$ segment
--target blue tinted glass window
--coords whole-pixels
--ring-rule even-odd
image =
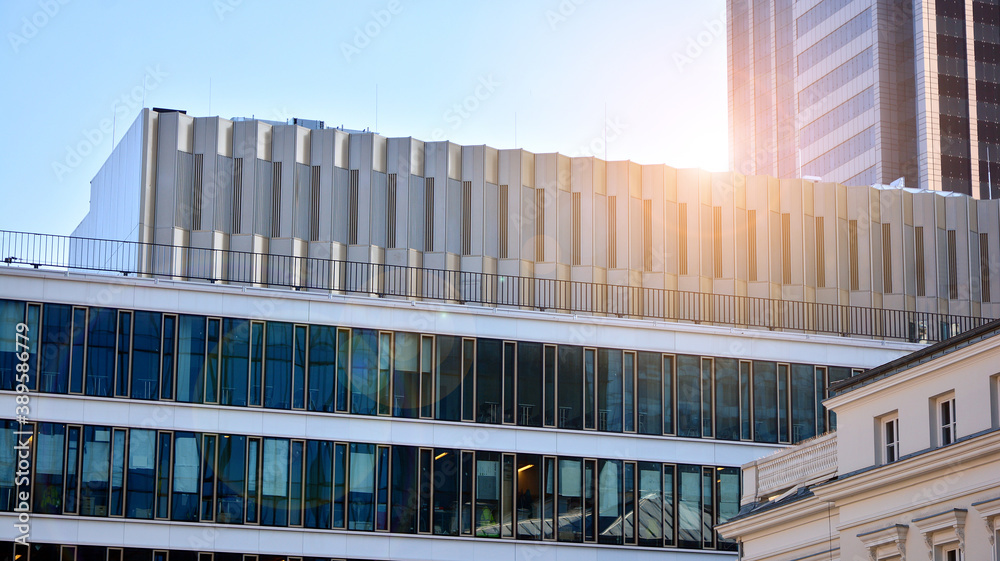
[[[264,388],[264,406],[269,408],[288,409],[291,405],[290,401],[292,366],[292,348],[293,325],[286,323],[268,322],[266,336],[266,358]]]
[[[220,399],[222,404],[226,405],[247,406],[247,387],[249,370],[250,334],[250,322],[245,320],[230,319],[223,320],[222,357]]]
[[[115,362],[115,343],[117,319],[117,310],[105,308],[91,308],[87,336],[86,377],[85,389],[88,396],[110,397],[112,393],[113,377]]]
[[[334,406],[336,371],[336,330],[333,326],[309,326],[309,332],[308,402],[308,409],[312,411],[333,412]]]
[[[352,334],[351,355],[351,379],[350,383],[351,407],[350,411],[355,414],[370,415],[376,415],[377,393],[377,331],[365,329],[354,329]]]
[[[135,311],[132,366],[131,396],[135,399],[145,399],[154,400],[159,398],[160,362],[160,353],[161,341],[160,334],[162,318],[161,314],[152,312]]]
[[[72,310],[71,306],[44,304],[42,318],[42,333],[32,335],[41,338],[41,357],[39,363],[39,392],[66,393],[68,389],[71,345],[73,341],[73,333]],[[82,364],[82,355],[83,333],[80,329],[80,359]],[[5,380],[3,389],[9,389]]]
[[[176,387],[176,401],[200,403],[203,397],[204,367],[206,348],[206,321],[204,317],[183,315],[179,317]]]

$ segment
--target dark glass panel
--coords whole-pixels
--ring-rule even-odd
[[[715,437],[724,440],[740,440],[740,398],[738,364],[737,359],[717,358],[715,362]]]
[[[225,405],[247,406],[247,388],[249,369],[250,337],[250,322],[246,320],[232,319],[224,319],[223,324],[223,333],[221,377],[221,403]]]
[[[623,429],[623,374],[622,351],[600,349],[597,353],[597,414],[598,418],[597,429],[620,433]]]
[[[309,327],[308,407],[309,411],[334,412],[334,405],[336,373],[336,331],[334,327],[313,325]]]
[[[522,342],[518,344],[517,373],[517,424],[523,426],[541,427],[542,418],[542,345],[538,343],[528,343]]]
[[[661,355],[657,353],[640,352],[637,356],[638,368],[638,379],[636,396],[638,413],[638,432],[642,434],[658,435],[662,433],[662,406]]]
[[[499,424],[501,420],[501,397],[503,393],[503,382],[501,373],[503,365],[502,356],[502,341],[487,339],[477,339],[477,346],[476,361],[477,423]]]
[[[394,359],[393,402],[393,416],[407,418],[419,418],[419,402],[420,394],[418,369],[420,348],[419,349],[420,337],[414,333],[396,332],[394,344],[395,355]]]
[[[131,392],[132,399],[155,400],[159,398],[161,333],[162,318],[161,314],[153,312],[136,311],[134,319]]]
[[[243,522],[243,499],[246,471],[245,459],[246,449],[246,437],[235,435],[222,435],[219,441],[219,467],[217,477],[217,512],[216,521],[220,523],[239,524]]]
[[[685,437],[700,437],[702,433],[701,418],[701,405],[700,356],[679,355],[676,357],[677,363],[677,435]]]
[[[108,397],[112,395],[113,376],[115,361],[115,345],[117,317],[117,310],[108,308],[91,308],[87,333],[86,376],[85,388],[86,394],[91,396]]]
[[[438,420],[459,421],[461,414],[461,368],[462,364],[461,355],[461,338],[438,335],[437,340],[437,379],[436,390],[437,400],[435,408],[435,416]]]
[[[558,413],[557,422],[559,428],[572,429],[582,429],[583,413],[583,374],[582,367],[583,351],[581,347],[562,345],[558,349]]]
[[[333,482],[333,443],[326,441],[310,441],[306,442],[305,508],[304,525],[309,528],[329,529],[331,525],[331,513]]]
[[[287,409],[291,407],[290,396],[292,371],[293,331],[293,325],[288,323],[268,322],[266,326],[266,334],[264,384],[264,406],[269,408],[282,409]]]

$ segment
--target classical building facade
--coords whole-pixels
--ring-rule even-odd
[[[729,121],[731,168],[745,173],[789,177],[817,177],[850,185],[889,183],[903,177],[907,186],[964,193],[981,199],[1000,198],[1000,26],[1000,9],[995,2],[976,0],[807,0],[728,0]]]
[[[936,561],[996,561],[1000,551],[1000,426],[1000,322],[996,321],[832,385],[826,404],[837,418],[837,430],[743,466],[743,504],[739,515],[719,527],[722,535],[739,540],[744,561],[855,559],[892,560],[926,558]]]
[[[542,558],[735,558],[735,544],[712,529],[738,513],[741,464],[827,431],[837,422],[822,404],[830,384],[922,348],[925,344],[980,325],[998,313],[998,201],[883,187],[849,187],[467,146],[325,128],[319,123],[195,118],[174,110],[144,110],[93,181],[90,212],[71,237],[0,231],[0,458],[0,554],[36,561],[70,558],[139,561]]]

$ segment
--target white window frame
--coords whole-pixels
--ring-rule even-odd
[[[879,420],[879,441],[880,455],[879,459],[882,465],[893,463],[899,460],[900,453],[899,421],[897,411],[883,416]],[[892,431],[891,440],[890,439],[890,430]]]
[[[939,397],[935,401],[935,422],[937,442],[937,447],[946,446],[954,443],[957,439],[957,430],[955,394],[952,392]]]

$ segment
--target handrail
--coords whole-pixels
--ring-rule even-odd
[[[987,318],[914,311],[695,292],[655,288],[350,261],[300,255],[286,255],[69,236],[0,230],[0,260],[12,267],[48,268],[268,287],[280,287],[412,299],[602,315],[775,330],[926,342],[939,341],[991,321]],[[323,242],[297,242],[298,250],[305,253],[309,247],[323,248]]]

